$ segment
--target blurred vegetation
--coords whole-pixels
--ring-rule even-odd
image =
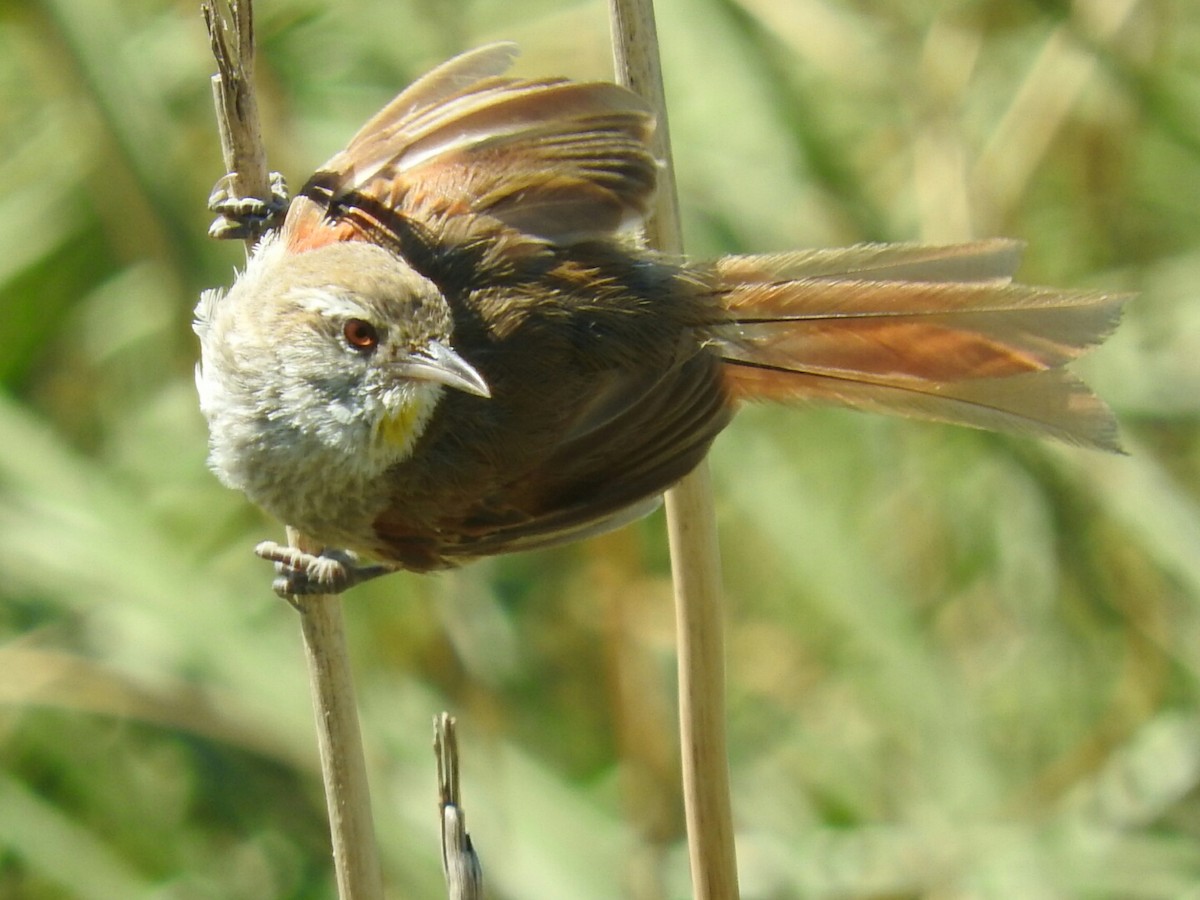
[[[730,611],[729,656],[733,777],[744,897],[1139,898],[1200,897],[1200,8],[1188,0],[895,0],[661,0],[659,16],[688,245],[696,256],[881,239],[953,239],[1002,233],[1029,241],[1025,280],[1139,292],[1118,335],[1078,367],[1118,410],[1130,456],[1121,458],[968,431],[832,411],[746,410],[713,451]],[[205,470],[205,431],[193,397],[191,309],[201,288],[229,282],[241,248],[207,241],[205,199],[220,171],[208,80],[212,65],[195,0],[4,0],[0,20],[0,898],[330,898],[334,892],[297,625],[249,548],[280,531]],[[387,879],[395,897],[441,897],[430,725],[442,707],[459,715],[467,811],[495,898],[676,898],[688,895],[674,764],[672,617],[662,525],[656,516],[625,532],[569,549],[488,561],[442,577],[397,576],[355,592],[347,605]],[[604,5],[544,0],[259,0],[261,90],[271,162],[297,185],[394,92],[440,58],[489,39],[519,40],[524,71],[601,78],[609,69]]]

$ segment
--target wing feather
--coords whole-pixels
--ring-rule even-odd
[[[655,122],[646,104],[634,94],[612,83],[577,83],[559,79],[527,80],[502,77],[516,50],[510,45],[492,45],[449,61],[400,94],[313,176],[290,211],[284,230],[291,249],[299,251],[351,236],[370,238],[368,230],[356,225],[356,216],[381,224],[373,211],[381,208],[414,222],[437,238],[458,240],[472,229],[464,227],[463,218],[507,229],[514,235],[560,245],[607,237],[638,224],[649,214],[659,165],[647,147]]]

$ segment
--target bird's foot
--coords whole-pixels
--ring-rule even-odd
[[[232,192],[233,174],[227,174],[218,180],[208,200],[208,208],[218,215],[209,229],[209,236],[218,239],[256,239],[265,232],[278,226],[289,205],[289,196],[286,182],[280,173],[273,171],[270,175],[270,199],[234,196]]]
[[[312,554],[268,540],[256,546],[255,553],[260,557],[274,563],[277,575],[272,585],[274,591],[282,598],[320,594],[339,594],[352,587],[382,575],[396,571],[394,567],[385,564],[365,565],[360,563],[356,554],[349,551],[325,548],[318,554]]]

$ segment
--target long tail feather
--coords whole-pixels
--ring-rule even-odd
[[[1115,420],[1105,404],[1062,366],[1108,336],[1117,323],[1124,297],[1109,294],[1063,291],[1010,284],[1020,246],[1003,240],[943,248],[873,245],[807,254],[733,258],[717,263],[718,284],[734,320],[717,335],[726,359],[726,386],[737,399],[833,403],[985,428],[1045,435],[1083,445],[1118,451]]]
[[[854,278],[880,281],[973,282],[1011,279],[1020,261],[1023,243],[1011,239],[993,238],[949,246],[935,246],[912,243],[870,243],[844,248],[801,250],[778,254],[726,257],[717,264],[726,284],[740,284],[754,282],[821,278],[844,279]]]

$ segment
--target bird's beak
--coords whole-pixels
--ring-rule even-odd
[[[478,371],[448,346],[438,341],[431,341],[418,352],[402,355],[395,361],[395,370],[404,377],[438,383],[455,389],[486,398],[491,396],[489,387]]]

